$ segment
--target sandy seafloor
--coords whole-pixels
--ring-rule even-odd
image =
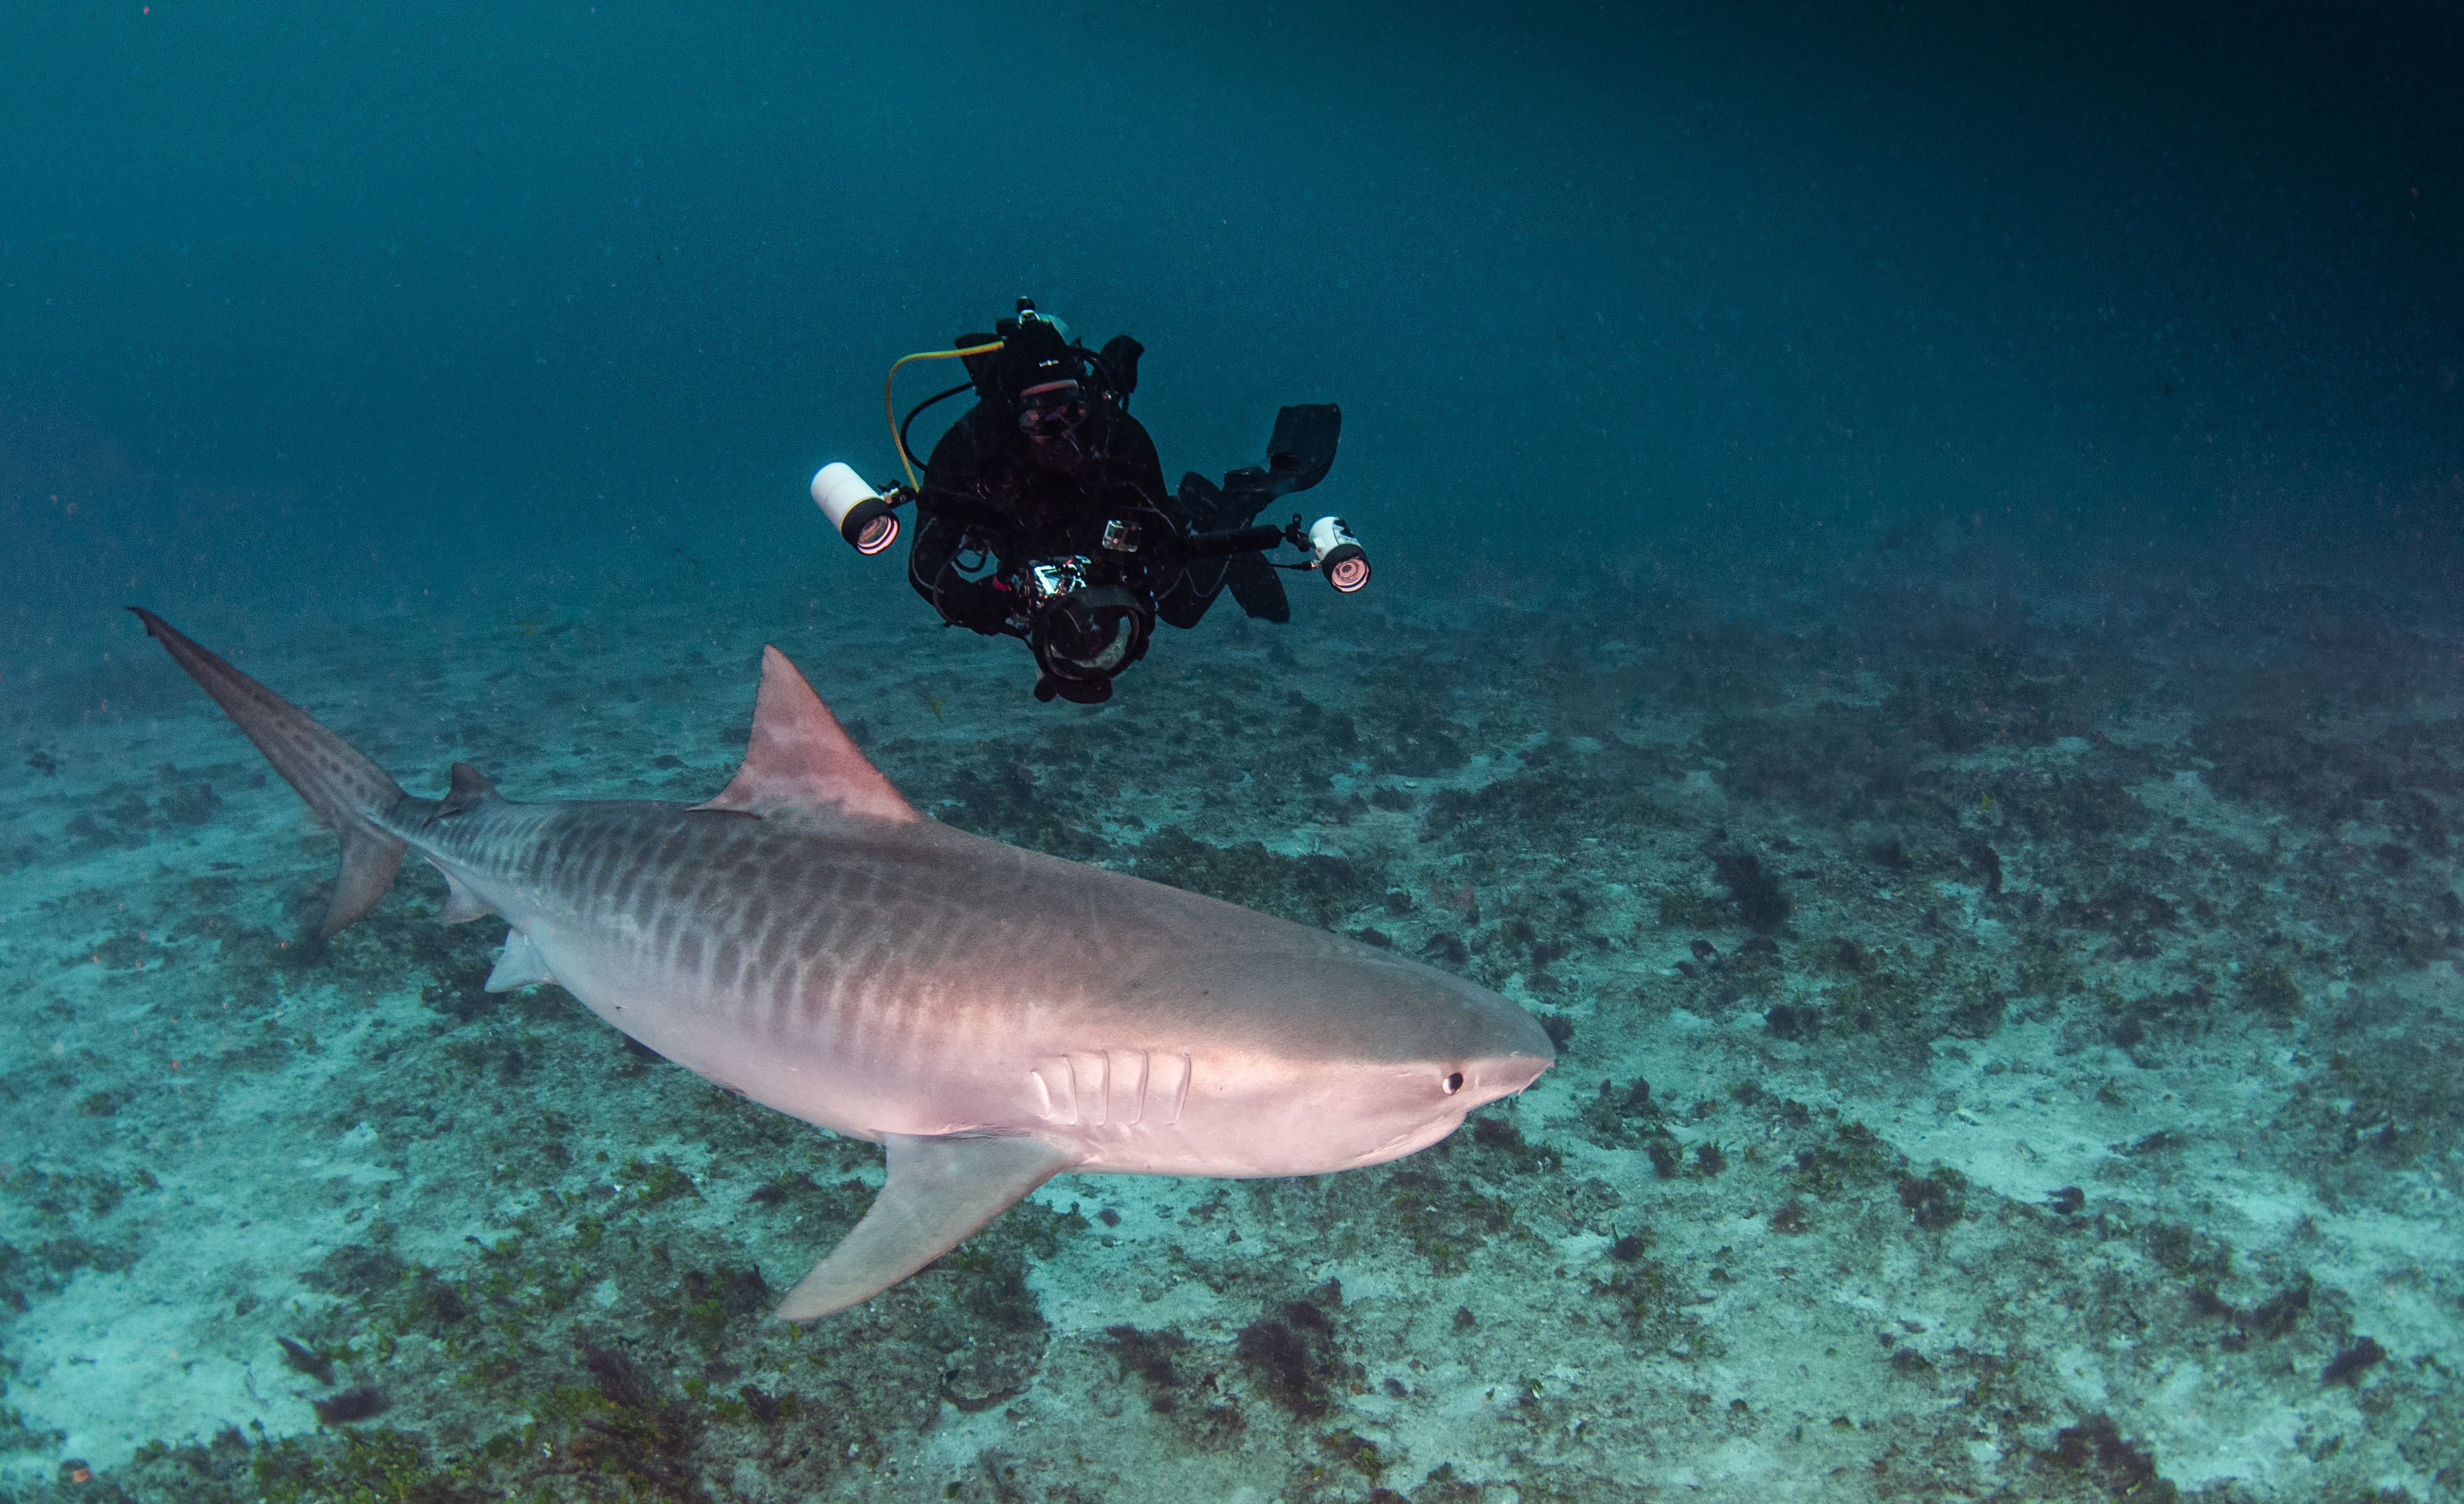
[[[468,758],[517,797],[706,797],[733,770],[765,639],[786,649],[917,806],[966,829],[1194,887],[1422,955],[1523,1000],[1564,1039],[1559,1066],[1436,1151],[1326,1180],[1246,1183],[1064,1176],[941,1264],[854,1312],[800,1330],[765,1311],[862,1210],[879,1154],[741,1102],[626,1043],[557,989],[482,994],[500,925],[439,926],[442,881],[416,863],[374,914],[325,948],[299,941],[333,873],[334,840],[130,621],[105,672],[51,677],[9,702],[0,792],[2,1493],[31,1499],[1482,1500],[1995,1498],[2425,1499],[2462,1497],[2464,1006],[2454,861],[2464,753],[2455,611],[2390,585],[2265,576],[2023,578],[1950,529],[1818,577],[1698,584],[1694,561],[1637,557],[1581,578],[1478,578],[1448,599],[1397,567],[1352,602],[1299,581],[1296,623],[1168,633],[1103,710],[1035,706],[1023,649],[925,626],[921,604],[835,557],[794,578],[548,593],[341,627],[171,611],[176,623],[315,712],[420,792]]]

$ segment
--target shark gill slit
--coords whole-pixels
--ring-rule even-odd
[[[1070,1065],[1067,1057],[1041,1063],[1038,1069],[1031,1073],[1047,1119],[1058,1125],[1068,1126],[1079,1123],[1080,1115],[1074,1093]]]
[[[1109,1117],[1111,1079],[1109,1052],[1096,1052],[1087,1063],[1090,1079],[1080,1084],[1078,1095],[1087,1107],[1086,1115],[1093,1125],[1105,1125]],[[1073,1071],[1084,1057],[1072,1057]]]
[[[1163,1122],[1169,1124],[1177,1124],[1180,1120],[1194,1074],[1193,1058],[1185,1053],[1175,1052],[1164,1055],[1166,1067],[1174,1073],[1170,1092],[1170,1103]]]

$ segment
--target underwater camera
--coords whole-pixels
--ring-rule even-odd
[[[1152,601],[1119,584],[1089,582],[1091,560],[1080,556],[1030,563],[1023,572],[1024,593],[1031,601],[1027,640],[1041,673],[1034,693],[1046,703],[1057,696],[1077,703],[1097,703],[1111,696],[1111,680],[1145,654],[1155,612]]]

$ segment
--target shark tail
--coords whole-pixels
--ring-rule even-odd
[[[363,914],[390,888],[405,854],[407,842],[386,831],[380,819],[404,797],[404,791],[386,773],[304,712],[143,608],[130,607],[148,632],[218,704],[342,843],[342,867],[318,936],[329,937]]]

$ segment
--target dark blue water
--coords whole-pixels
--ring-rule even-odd
[[[1098,7],[548,9],[197,5],[21,8],[0,65],[8,150],[0,161],[0,501],[28,588],[8,608],[20,643],[126,598],[350,604],[529,575],[623,570],[675,546],[734,562],[823,567],[800,484],[825,457],[887,467],[876,385],[886,365],[1035,296],[1095,339],[1128,329],[1152,349],[1139,405],[1174,473],[1250,462],[1279,402],[1343,402],[1345,503],[1392,557],[1445,576],[1489,556],[1607,556],[1667,539],[1812,540],[1963,512],[2088,553],[2275,535],[2300,549],[2453,543],[2459,457],[2454,18],[2436,6],[2037,13],[1971,6],[1359,11],[1235,5],[1164,20]]]
[[[0,697],[12,748],[0,774],[0,1498],[301,1499],[451,1472],[427,1497],[1395,1500],[2063,1497],[2457,1498],[2458,1036],[2464,820],[2464,21],[2452,6],[1470,6],[110,4],[0,12]],[[936,818],[1331,927],[1471,976],[1545,1016],[1562,1061],[1525,1100],[1400,1167],[1313,1181],[1053,1190],[848,1322],[790,1336],[761,1314],[860,1206],[877,1155],[746,1108],[617,1041],[557,992],[482,995],[495,926],[441,930],[424,872],[329,949],[306,946],[332,846],[117,608],[144,603],[309,706],[422,793],[465,756],[529,796],[706,796],[735,765],[760,643],[789,647],[884,771]],[[806,497],[823,462],[895,477],[880,386],[892,360],[988,327],[1024,294],[1092,345],[1126,331],[1147,347],[1134,403],[1172,477],[1256,463],[1281,403],[1340,403],[1344,444],[1321,500],[1369,543],[1376,583],[1347,602],[1294,576],[1295,621],[1166,633],[1104,711],[1035,707],[1018,647],[938,631],[896,562],[853,556]],[[900,407],[956,379],[937,365],[901,378]]]

